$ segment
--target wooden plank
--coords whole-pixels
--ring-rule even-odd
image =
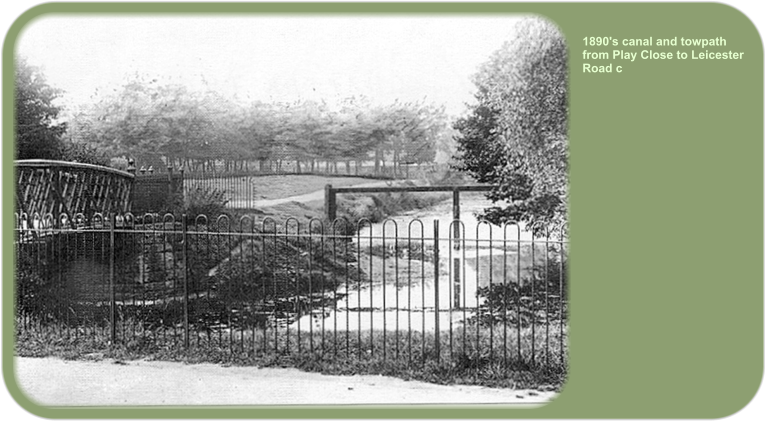
[[[133,191],[135,187],[135,183],[134,179],[132,180],[122,180],[122,198],[121,196],[122,210],[124,212],[128,212],[132,211]]]
[[[87,209],[88,214],[91,215],[102,210],[99,201],[99,184],[101,175],[91,171],[87,171],[87,183],[84,184],[84,188],[87,189],[88,194],[85,196],[87,200],[84,204],[85,209]]]
[[[475,192],[484,191],[491,191],[495,186],[481,185],[467,185],[465,186],[423,186],[401,187],[345,187],[333,188],[331,189],[338,193],[374,193],[397,192],[442,192],[465,191]]]
[[[41,194],[43,189],[44,191],[41,198],[37,196],[33,199],[38,207],[38,211],[42,216],[48,213],[52,213],[55,211],[52,208],[48,209],[48,199],[50,194],[50,190],[53,188],[53,184],[52,173],[48,170],[40,170],[38,181],[42,188],[40,192]]]
[[[114,178],[106,175],[102,175],[99,179],[98,184],[99,193],[98,194],[98,201],[99,211],[103,213],[107,213],[111,212],[111,202],[109,199],[109,191],[111,188],[111,182]]]
[[[61,179],[57,177],[57,185],[52,186],[51,192],[53,197],[56,201],[58,205],[57,212],[54,212],[54,217],[59,219],[59,215],[63,213],[69,216],[70,227],[74,229],[73,216],[66,202],[60,193],[63,191],[59,188]]]
[[[51,170],[54,172],[54,176],[57,177],[58,183],[54,186],[55,190],[59,197],[56,200],[60,202],[59,212],[64,213],[71,217],[74,215],[71,211],[71,200],[72,199],[68,200],[69,187],[70,183],[68,178],[64,172],[60,169],[55,168]]]
[[[123,206],[121,206],[123,198],[122,191],[122,187],[124,180],[122,179],[110,178],[109,201],[109,212],[120,213],[124,213]]]
[[[110,177],[108,181],[107,199],[108,203],[108,213],[121,212],[120,207],[119,191],[120,191],[122,180],[112,177]]]
[[[72,206],[72,211],[76,213],[81,212],[81,208],[80,210],[83,194],[83,187],[85,186],[79,185],[75,185],[72,194],[74,202]],[[77,191],[79,186],[79,192]],[[80,184],[85,184],[83,183],[77,183]]]
[[[79,188],[79,194],[75,194],[79,202],[78,206],[76,206],[75,212],[81,212],[84,214],[88,215],[92,212],[88,204],[92,199],[92,192],[90,186],[91,185],[93,176],[89,171],[83,171],[79,174],[81,175],[81,180],[78,180]]]
[[[25,169],[17,169],[17,202],[19,209],[23,209],[23,212],[31,215],[28,204],[31,203],[27,200],[31,186],[31,180],[33,176],[33,172]]]
[[[88,214],[89,216],[98,211],[98,208],[95,195],[96,193],[98,179],[98,175],[88,171],[84,180],[82,188],[83,193],[80,195],[85,199],[83,202],[83,212]]]
[[[39,183],[34,183],[35,175],[36,171],[31,170],[27,172],[28,176],[27,177],[25,190],[23,199],[27,205],[27,208],[30,215],[35,212],[34,205],[35,204],[32,200],[35,194],[35,190],[40,189]]]
[[[82,174],[83,178],[81,182],[79,198],[81,202],[80,207],[80,211],[85,214],[90,215],[94,212],[94,207],[92,204],[95,199],[94,196],[94,192],[93,188],[94,180],[97,176],[89,171],[83,171]]]
[[[98,212],[104,213],[109,206],[108,201],[106,197],[107,191],[107,181],[110,177],[104,174],[99,177],[98,184],[98,195],[96,198],[98,208]]]
[[[106,181],[110,177],[105,174],[94,174],[93,181],[93,204],[94,212],[99,212],[103,213],[106,207],[106,202],[104,199],[104,192]]]
[[[16,203],[16,212],[20,215],[24,213],[29,214],[26,209],[26,203],[23,199],[23,195],[21,191],[21,187],[19,183],[16,183],[16,194],[17,198]]]
[[[98,212],[104,213],[104,212],[108,211],[109,206],[109,202],[107,197],[109,188],[109,181],[113,178],[106,174],[101,174],[97,176],[97,188],[98,192],[96,198]]]
[[[35,195],[35,190],[41,188],[35,183],[33,183],[34,177],[35,175],[33,171],[28,172],[28,178],[24,194],[24,198],[29,214],[30,215],[36,211],[34,208],[34,202],[30,199]]]
[[[30,173],[30,184],[31,188],[27,198],[33,206],[30,207],[32,212],[35,213],[43,214],[42,209],[44,205],[44,202],[38,202],[38,196],[46,194],[48,188],[48,184],[45,178],[46,174],[44,171],[32,170]]]

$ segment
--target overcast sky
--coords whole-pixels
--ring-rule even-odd
[[[20,35],[16,50],[32,64],[43,67],[48,83],[66,92],[62,102],[67,105],[87,102],[96,89],[112,89],[134,73],[180,82],[193,89],[201,89],[204,80],[209,87],[225,95],[244,101],[292,101],[300,99],[323,99],[329,102],[355,95],[364,95],[379,103],[425,99],[429,102],[446,105],[448,114],[457,115],[464,113],[464,103],[472,100],[471,76],[510,36],[515,17],[483,17],[400,17],[396,16],[300,17],[83,17],[73,16],[40,18],[30,23]]]

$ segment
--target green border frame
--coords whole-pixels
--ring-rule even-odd
[[[3,233],[3,373],[10,392],[20,405],[37,416],[56,418],[588,418],[716,418],[733,414],[745,406],[757,392],[763,375],[763,114],[763,43],[753,23],[735,8],[715,3],[262,3],[157,3],[153,4],[54,3],[35,6],[20,16],[8,31],[3,48]],[[13,373],[13,213],[13,136],[12,109],[14,41],[23,27],[35,18],[47,14],[138,14],[356,14],[542,14],[558,24],[567,37],[570,51],[571,238],[571,376],[559,398],[538,409],[518,409],[508,406],[456,407],[300,407],[50,408],[34,405],[17,389]],[[622,74],[582,74],[582,40],[585,36],[726,38],[733,51],[745,51],[744,60],[727,62],[671,61],[635,61]]]

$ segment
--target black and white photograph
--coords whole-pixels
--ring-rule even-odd
[[[541,406],[554,399],[566,384],[568,370],[569,147],[568,50],[565,37],[553,21],[539,15],[303,14],[233,15],[50,14],[37,17],[24,27],[15,45],[15,370],[17,384],[31,401],[46,407],[272,405],[423,405],[510,404],[521,407]]]

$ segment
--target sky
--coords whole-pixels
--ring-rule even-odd
[[[206,86],[224,95],[245,102],[264,101],[324,100],[331,104],[349,96],[365,96],[377,103],[420,100],[445,106],[448,114],[455,116],[465,113],[465,102],[472,102],[474,87],[470,78],[493,52],[512,36],[513,24],[518,17],[379,16],[183,17],[140,17],[76,16],[39,18],[30,23],[20,35],[16,51],[34,65],[41,66],[49,84],[66,92],[59,102],[66,107],[90,102],[94,92],[115,89],[129,76],[136,73],[165,81],[181,83],[192,89],[202,89]]]

